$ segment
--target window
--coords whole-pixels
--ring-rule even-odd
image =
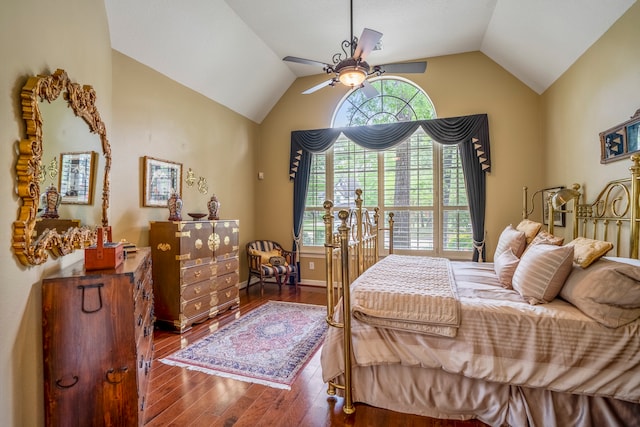
[[[327,199],[333,200],[336,207],[352,207],[357,187],[363,190],[364,206],[370,208],[377,206],[381,208],[381,220],[385,226],[388,212],[394,212],[394,249],[397,253],[408,252],[444,256],[451,256],[472,250],[472,231],[462,168],[457,146],[436,144],[423,130],[418,130],[407,140],[391,149],[380,152],[364,149],[343,136],[325,153],[313,157],[303,225],[302,244],[305,249],[324,244],[323,202]],[[426,94],[411,82],[394,77],[375,80],[371,83],[379,92],[378,96],[368,99],[358,90],[349,93],[336,109],[333,127],[355,126],[436,118],[435,108]]]

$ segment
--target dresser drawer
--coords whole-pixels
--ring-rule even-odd
[[[239,297],[239,289],[236,285],[228,288],[217,291],[218,300],[217,304],[220,306],[224,305],[229,302],[235,300]]]
[[[237,271],[239,267],[239,259],[236,257],[228,259],[217,261],[217,275],[220,276],[228,274]]]
[[[181,301],[186,302],[197,299],[210,294],[215,282],[215,278],[211,277],[205,280],[185,286],[181,293]]]
[[[235,272],[222,276],[218,276],[216,280],[215,290],[222,290],[237,285],[239,280],[237,272]]]
[[[193,283],[204,281],[216,275],[216,264],[207,263],[207,264],[198,265],[186,268],[181,269],[181,275],[182,285],[189,285]]]
[[[211,294],[207,293],[199,298],[189,301],[184,301],[182,304],[182,308],[181,312],[184,319],[190,319],[203,317],[204,318],[208,318],[209,314]]]

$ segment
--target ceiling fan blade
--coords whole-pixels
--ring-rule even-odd
[[[383,34],[377,31],[371,29],[365,28],[359,40],[353,55],[354,59],[364,60],[367,55],[371,52],[382,37]]]
[[[398,73],[424,73],[428,64],[424,61],[422,62],[396,63],[379,65],[372,67],[377,71],[383,72]]]
[[[379,95],[379,94],[378,90],[369,83],[368,80],[365,80],[362,85],[361,92],[365,95],[367,99],[370,99],[375,97]]]
[[[283,61],[293,62],[298,63],[317,66],[325,67],[329,66],[327,64],[319,61],[312,60],[296,57],[291,56],[287,56],[283,58]]]
[[[302,94],[310,94],[323,88],[327,86],[331,86],[334,82],[334,78],[328,80],[314,86],[302,92]]]

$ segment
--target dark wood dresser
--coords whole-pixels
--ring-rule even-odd
[[[239,262],[238,258],[239,246],[239,220],[216,220],[214,221],[163,221],[151,222],[149,239],[152,251],[154,288],[157,322],[182,334],[194,324],[215,316],[220,312],[239,306]]]
[[[47,426],[138,426],[142,425],[146,391],[153,354],[153,293],[150,248],[139,248],[136,253],[130,253],[125,261],[117,269],[85,271],[83,260],[43,279],[42,287],[45,418]]]

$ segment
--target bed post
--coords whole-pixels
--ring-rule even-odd
[[[361,197],[362,193],[362,189],[357,188],[355,191],[356,197],[355,201],[356,207],[356,224],[357,228],[356,233],[356,245],[355,249],[356,251],[357,269],[355,277],[359,277],[364,270],[364,254],[363,229],[362,208],[363,200]]]
[[[327,306],[327,313],[326,322],[331,326],[336,326],[333,320],[334,312],[334,303],[335,305],[334,290],[333,263],[333,252],[334,248],[333,237],[333,211],[332,213],[333,203],[327,199],[323,204],[325,211],[323,219],[325,227],[325,264],[326,284]],[[328,384],[327,394],[333,396],[336,394],[336,388],[333,382],[329,381]]]
[[[630,222],[630,258],[638,259],[640,231],[639,216],[639,208],[638,204],[640,201],[640,155],[634,153],[631,157],[633,164],[630,168],[631,174],[631,199]]]
[[[349,272],[349,255],[348,251],[349,247],[349,233],[350,229],[346,223],[350,213],[346,210],[340,210],[338,214],[341,224],[338,229],[340,234],[341,254],[342,275],[343,279],[342,294],[343,313],[344,361],[344,376],[345,380],[344,387],[344,403],[343,410],[346,414],[350,414],[355,411],[352,400],[351,379],[351,340],[350,287],[348,282]]]

